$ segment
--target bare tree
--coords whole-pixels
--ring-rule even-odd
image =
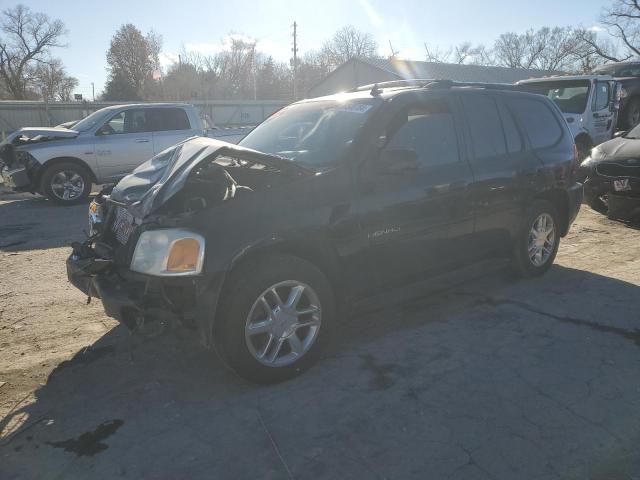
[[[60,59],[53,59],[45,63],[38,65],[35,72],[35,84],[43,98],[48,101],[67,101],[71,100],[71,95],[72,91],[78,84],[78,79],[68,76]]]
[[[37,65],[47,63],[50,57],[50,48],[64,46],[61,41],[66,32],[64,25],[60,20],[52,20],[45,14],[34,12],[29,8],[23,5],[18,5],[13,8],[7,9],[2,12],[3,17],[0,23],[0,30],[3,34],[0,38],[0,78],[5,88],[14,99],[24,99],[31,81],[34,77]]]
[[[544,27],[537,30],[529,30],[521,34],[510,32],[502,34],[495,42],[493,51],[497,65],[515,68],[534,68],[544,70],[575,70],[584,45],[581,30],[568,27]]]
[[[640,2],[637,0],[615,0],[610,7],[605,10],[601,18],[601,23],[606,26],[609,33],[620,41],[624,46],[626,51],[623,57],[619,58],[609,58],[609,60],[626,60],[634,56],[640,56]]]
[[[430,48],[425,42],[424,45],[426,53],[425,57],[427,62],[464,64],[481,65],[490,65],[493,61],[491,51],[487,49],[484,45],[480,44],[476,46],[469,42],[463,42],[446,50],[442,50],[438,47]]]
[[[104,95],[107,100],[132,100],[146,98],[148,89],[153,87],[154,75],[159,75],[159,57],[162,41],[160,36],[150,31],[145,37],[138,28],[131,24],[127,24],[120,27],[112,39],[107,55],[109,78]]]
[[[332,38],[323,45],[321,52],[329,64],[336,67],[349,60],[354,58],[373,57],[378,56],[378,45],[371,34],[357,30],[354,26],[348,25],[336,31]]]

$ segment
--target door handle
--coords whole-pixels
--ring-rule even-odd
[[[134,142],[139,143],[148,143],[149,141],[148,139],[144,138],[139,138],[134,140],[136,141]]]

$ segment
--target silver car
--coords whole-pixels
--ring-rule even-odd
[[[161,151],[189,137],[205,135],[203,124],[192,104],[133,104],[112,106],[97,111],[74,124],[71,129],[62,127],[42,128],[23,128],[11,134],[0,148],[0,168],[4,183],[16,190],[39,193],[59,204],[68,205],[83,202],[91,192],[92,184],[112,183],[130,172],[136,167]]]

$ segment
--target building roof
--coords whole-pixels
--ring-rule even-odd
[[[520,80],[562,74],[562,72],[532,69],[514,68],[491,66],[443,63],[377,58],[360,58],[359,60],[396,76],[400,79],[416,78],[433,79],[448,79],[456,81],[496,83],[514,83]]]

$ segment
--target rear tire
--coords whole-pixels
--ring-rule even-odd
[[[545,200],[536,200],[529,209],[524,222],[514,244],[513,257],[513,266],[517,275],[521,277],[532,277],[544,274],[553,264],[559,246],[560,234],[557,210],[552,203]]]
[[[316,362],[322,351],[330,341],[335,323],[335,301],[330,283],[321,271],[309,262],[296,257],[281,255],[272,255],[253,263],[240,266],[238,271],[232,274],[218,313],[213,334],[216,350],[228,366],[242,377],[252,382],[268,384],[287,380],[303,372]],[[294,288],[300,291],[297,301],[293,301]],[[278,295],[272,293],[274,286]]]
[[[65,206],[73,205],[85,202],[88,198],[92,187],[92,177],[88,169],[74,162],[60,162],[46,168],[42,175],[40,190],[51,201],[58,205]]]
[[[578,154],[578,159],[579,163],[586,159],[589,155],[593,146],[591,142],[588,138],[580,138],[580,137],[575,140],[576,147]]]

